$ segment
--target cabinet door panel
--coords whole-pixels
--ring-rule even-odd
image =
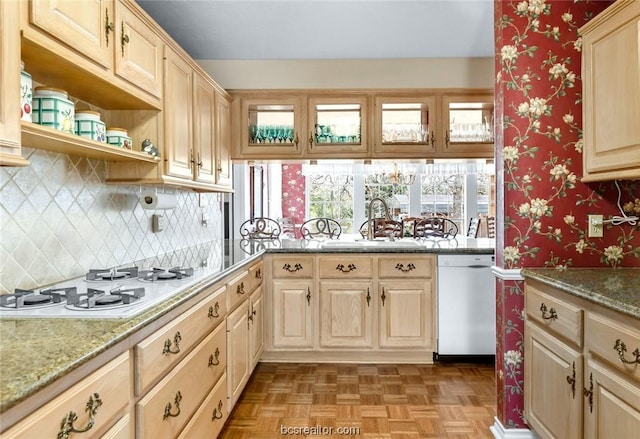
[[[350,159],[355,156],[364,156],[368,151],[368,98],[364,96],[358,97],[310,97],[308,101],[308,120],[306,137],[308,137],[307,154],[315,156],[325,154],[333,156],[341,156],[348,155]]]
[[[585,439],[626,438],[637,437],[640,430],[640,387],[612,371],[598,362],[588,359],[585,377],[585,390],[592,392],[592,406],[590,406],[589,397],[585,397],[584,405]]]
[[[216,184],[220,186],[232,187],[232,173],[231,150],[231,109],[230,102],[223,96],[219,93],[216,93],[215,101],[216,103],[216,122],[215,129],[216,133],[215,150],[217,164],[215,169],[216,175]]]
[[[194,84],[194,100],[195,104],[194,123],[195,176],[197,181],[215,184],[215,159],[214,152],[215,120],[215,92],[213,86],[204,78],[196,72]]]
[[[373,283],[369,281],[322,281],[320,287],[320,297],[321,315],[320,324],[321,328],[320,335],[320,346],[325,347],[373,347],[373,308],[372,299]]]
[[[305,134],[302,130],[302,122],[303,116],[301,99],[297,97],[280,97],[242,99],[240,119],[241,120],[240,129],[241,155],[256,155],[262,157],[293,157],[300,156],[305,140]]]
[[[251,359],[252,357],[251,366],[252,371],[259,359],[262,353],[264,344],[263,342],[264,306],[262,287],[260,287],[250,296],[251,312]]]
[[[312,297],[311,287],[312,283],[308,281],[273,281],[273,346],[277,348],[313,348],[313,334],[314,322],[312,308],[315,301]]]
[[[116,32],[117,38],[115,50],[115,74],[145,91],[156,97],[162,97],[162,68],[163,44],[160,37],[123,4],[118,3],[118,19],[116,23]],[[126,41],[123,44],[123,37]]]
[[[192,95],[193,85],[193,71],[191,67],[183,58],[173,51],[167,48],[165,52],[165,74],[164,107],[165,141],[164,150],[168,175],[189,179],[193,178],[193,160],[192,142],[193,136],[192,132],[193,126],[193,99]]]
[[[431,280],[420,281],[416,279],[411,281],[380,281],[378,291],[379,329],[379,343],[381,347],[421,347],[433,349],[434,344],[433,297],[433,289]]]
[[[80,51],[86,57],[108,69],[113,66],[113,46],[115,42],[115,33],[106,31],[106,22],[114,22],[114,10],[112,0],[94,0],[90,1],[64,0],[32,0],[30,6],[30,22],[37,27],[73,48]]]
[[[471,158],[492,158],[494,154],[494,105],[493,96],[444,96],[442,104],[443,109],[441,134],[437,137],[438,149],[448,156]]]
[[[582,437],[582,366],[583,362],[582,355],[572,349],[532,323],[527,321],[525,332],[525,414],[527,421],[542,438],[577,439]],[[576,380],[571,384],[568,380]]]
[[[251,373],[250,338],[249,305],[248,299],[227,318],[227,343],[228,349],[227,368],[228,392],[227,390],[228,402],[227,410],[230,412],[238,399]]]

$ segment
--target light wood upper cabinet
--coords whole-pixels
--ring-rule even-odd
[[[374,154],[378,156],[385,156],[396,157],[400,154],[419,155],[425,156],[435,153],[436,126],[438,118],[437,101],[435,96],[415,97],[376,96],[375,100],[374,147]]]
[[[0,29],[2,29],[2,37],[0,41],[0,88],[2,92],[2,98],[0,102],[0,166],[27,166],[29,162],[21,156],[21,143],[20,100],[20,79],[19,6],[18,2],[10,1],[2,1],[0,5]]]
[[[217,91],[215,98],[215,114],[216,118],[215,131],[215,152],[216,168],[214,168],[216,177],[215,182],[219,187],[228,188],[232,188],[232,172],[231,149],[231,104],[229,99]]]
[[[308,101],[308,116],[306,128],[306,155],[311,156],[343,156],[348,158],[365,157],[368,153],[368,96],[309,96]]]
[[[193,147],[193,158],[195,162],[192,166],[194,174],[194,178],[198,181],[212,184],[216,184],[216,159],[215,154],[216,126],[216,95],[214,87],[208,80],[198,73],[194,73],[194,111],[193,116],[194,120]]]
[[[234,101],[235,116],[234,129],[239,130],[238,143],[236,143],[237,154],[249,156],[255,156],[271,158],[300,156],[304,143],[303,120],[305,116],[302,100],[298,97],[278,96],[273,95],[265,97],[257,95],[252,97],[240,98]]]
[[[448,157],[478,157],[493,158],[494,150],[494,101],[492,95],[444,95],[442,99],[442,122],[440,131],[436,136],[439,150]]]
[[[640,99],[640,3],[633,1],[617,1],[579,30],[583,37],[582,58],[583,98],[583,181],[598,181],[620,179],[640,179],[640,107],[638,103]]]
[[[30,0],[28,21],[40,30],[49,34],[70,47],[76,49],[79,54],[89,58],[94,62],[110,70],[113,66],[114,47],[116,43],[115,27],[116,27],[114,4],[114,0],[101,0],[82,2],[71,0]]]

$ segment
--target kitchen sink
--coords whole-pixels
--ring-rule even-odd
[[[366,240],[346,241],[335,240],[331,241],[327,241],[322,244],[322,248],[413,248],[423,246],[420,242],[409,240],[386,241],[384,240]]]

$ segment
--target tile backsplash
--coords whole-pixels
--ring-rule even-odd
[[[221,195],[214,193],[203,194],[171,188],[134,185],[111,185],[105,183],[107,164],[103,161],[65,155],[37,149],[23,148],[23,154],[32,165],[22,168],[0,167],[0,293],[12,292],[16,288],[34,288],[82,275],[92,268],[106,268],[134,263],[146,267],[157,266],[198,265],[206,258],[211,265],[222,261],[222,222]],[[142,209],[139,200],[141,192],[151,189],[175,193],[177,197],[176,209],[155,211]],[[151,225],[154,212],[165,216],[167,224],[163,231],[153,234]],[[208,227],[200,224],[203,213],[208,215]]]

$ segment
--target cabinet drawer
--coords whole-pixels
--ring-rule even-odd
[[[630,377],[640,381],[640,330],[637,325],[633,328],[610,318],[594,313],[588,313],[586,321],[586,341],[589,352],[594,356],[600,357],[604,362],[625,373]]]
[[[207,334],[211,332],[219,323],[224,321],[227,312],[226,291],[224,287],[219,289],[208,298],[199,303],[193,308],[160,329],[135,347],[136,369],[136,395],[140,395],[163,374],[173,366]]]
[[[74,411],[78,418],[70,424],[76,429],[86,428],[90,422],[90,414],[86,409],[93,404],[96,409],[93,418],[95,422],[89,431],[88,435],[96,435],[110,427],[117,415],[122,414],[129,401],[131,382],[128,352],[121,355],[84,379],[36,411],[7,432],[3,433],[3,437],[18,438],[56,438],[63,433],[63,426],[60,422]]]
[[[525,290],[525,306],[527,318],[540,324],[548,331],[570,342],[579,347],[583,346],[583,310],[580,308],[555,296],[552,296],[527,283]]]
[[[217,349],[220,349],[219,336],[220,332],[225,333],[224,325],[221,325],[180,362],[175,368],[143,397],[136,405],[136,438],[148,438],[175,437],[181,430],[209,392],[220,375],[220,367],[211,365],[211,359]],[[219,360],[227,356],[221,355]]]
[[[229,312],[233,311],[237,306],[239,304],[249,297],[251,290],[251,280],[249,271],[244,271],[227,284],[227,294],[228,308]]]
[[[249,291],[252,292],[256,290],[263,282],[264,272],[263,264],[264,263],[260,262],[249,268],[249,276],[250,286]]]
[[[411,256],[402,256],[391,255],[378,258],[379,278],[429,278],[434,277],[435,257],[430,256],[426,257],[417,255]]]
[[[313,257],[298,256],[273,258],[272,278],[313,278]]]
[[[130,420],[129,414],[126,414],[112,427],[103,435],[102,434],[101,439],[129,439],[132,435],[132,431],[133,424]]]
[[[227,379],[225,374],[218,382],[180,435],[178,439],[203,438],[212,438],[217,437],[228,417],[226,398]]]
[[[371,257],[354,256],[350,254],[342,254],[337,256],[325,257],[320,257],[318,265],[320,279],[345,278],[343,279],[354,278],[362,278],[371,279],[373,275],[373,266]]]

